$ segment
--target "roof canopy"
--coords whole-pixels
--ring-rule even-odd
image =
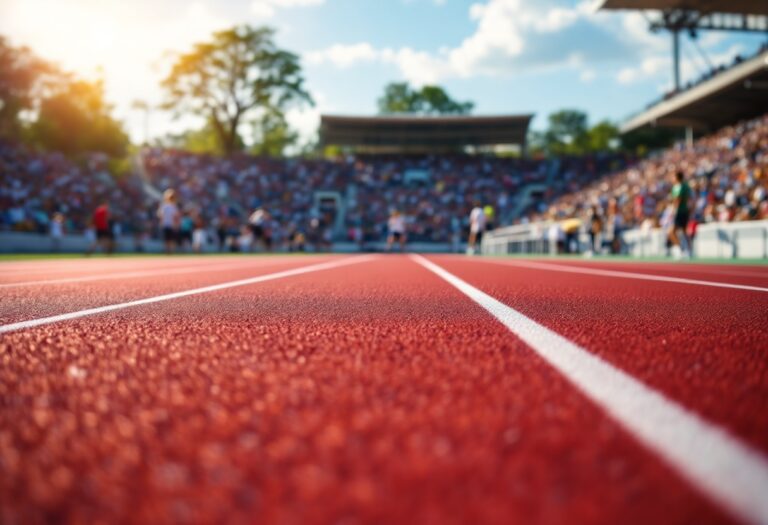
[[[369,148],[408,149],[454,148],[468,146],[509,145],[524,145],[532,115],[474,117],[462,116],[440,116],[436,117],[408,116],[386,116],[370,117],[338,116],[322,115],[321,120],[320,133],[323,144]]]
[[[624,133],[649,125],[672,126],[689,126],[695,129],[711,130],[746,119],[768,113],[768,50],[686,91],[682,92],[652,106],[643,112],[629,119],[620,129]]]
[[[601,9],[657,10],[675,10],[679,9],[697,11],[704,13],[726,13],[750,15],[768,15],[768,1],[764,0],[603,0]]]

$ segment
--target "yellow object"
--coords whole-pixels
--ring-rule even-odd
[[[579,218],[572,218],[566,220],[561,223],[562,230],[566,233],[573,233],[579,230],[581,226],[582,222]]]

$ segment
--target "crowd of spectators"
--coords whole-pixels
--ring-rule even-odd
[[[584,181],[593,179],[615,164],[617,157],[613,155],[551,161],[453,154],[428,156],[414,155],[350,156],[335,160],[271,160],[242,155],[226,158],[193,154],[165,149],[152,149],[143,154],[146,172],[152,184],[161,190],[173,188],[178,191],[182,206],[194,208],[218,231],[225,222],[233,233],[253,209],[263,208],[268,211],[271,219],[270,227],[276,244],[286,243],[298,230],[315,245],[318,241],[343,240],[361,243],[383,241],[387,235],[387,219],[394,209],[406,218],[409,241],[451,243],[456,244],[467,235],[469,211],[477,204],[487,206],[491,214],[490,223],[508,216],[515,206],[523,188],[530,184],[552,182],[540,195],[548,199]],[[318,222],[321,231],[312,231]]]
[[[118,179],[112,175],[108,166],[109,160],[104,154],[92,154],[76,162],[59,153],[39,153],[20,145],[0,142],[0,229],[7,230],[47,233],[52,229],[64,232],[82,232],[89,228],[92,212],[101,202],[110,201],[116,227],[128,230],[139,223],[146,203],[142,190],[136,179],[130,174]]]
[[[532,221],[548,219],[560,220],[582,218],[585,225],[595,222],[596,214],[605,234],[612,239],[622,229],[639,227],[646,228],[667,226],[671,202],[670,194],[676,172],[681,172],[692,191],[689,235],[694,235],[697,223],[725,222],[768,219],[768,115],[724,128],[715,133],[698,139],[690,146],[680,143],[671,148],[643,160],[625,169],[600,178],[553,201],[547,210],[541,210],[527,218]]]
[[[335,239],[364,243],[385,240],[389,214],[395,209],[405,217],[409,241],[451,243],[455,245],[467,236],[469,211],[475,206],[484,205],[491,228],[520,212],[524,221],[581,219],[583,224],[600,224],[609,239],[625,228],[663,226],[674,174],[682,171],[692,190],[692,223],[768,219],[768,115],[721,130],[698,140],[691,147],[681,144],[633,164],[618,154],[544,160],[451,154],[428,156],[405,155],[349,156],[333,160],[271,159],[242,155],[219,157],[158,148],[142,152],[143,168],[116,177],[110,173],[109,158],[94,154],[75,162],[57,153],[36,153],[22,146],[0,143],[0,229],[39,232],[82,232],[89,229],[93,211],[100,203],[109,203],[111,220],[120,232],[138,237],[160,236],[156,212],[158,200],[145,193],[145,184],[160,191],[173,188],[177,195],[182,221],[189,229],[204,230],[221,249],[246,231],[254,210],[264,209],[263,224],[274,247],[287,247],[296,239],[327,248]],[[539,186],[532,199],[522,202],[530,185]]]

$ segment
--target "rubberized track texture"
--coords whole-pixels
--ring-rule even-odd
[[[261,524],[768,523],[768,430],[768,266],[748,266],[474,258],[454,256],[319,256],[156,258],[0,262],[0,523],[256,523]]]

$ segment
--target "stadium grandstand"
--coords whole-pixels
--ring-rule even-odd
[[[415,151],[432,152],[460,151],[469,148],[484,148],[496,146],[516,146],[524,152],[527,140],[529,124],[534,115],[504,116],[389,116],[362,117],[322,115],[320,126],[321,144],[352,147],[357,151],[380,152],[386,151],[391,152]]]
[[[687,128],[691,137],[693,132],[711,132],[723,126],[735,123],[740,120],[754,118],[768,112],[768,42],[752,56],[737,55],[730,65],[713,68],[698,79],[682,85],[680,69],[681,39],[685,34],[695,40],[701,32],[710,31],[755,33],[768,35],[768,3],[761,0],[730,1],[726,0],[638,0],[603,0],[601,10],[626,10],[653,11],[648,17],[650,31],[668,31],[672,38],[672,62],[673,88],[660,99],[650,104],[623,124],[621,130],[625,133],[647,126],[661,126]]]
[[[526,219],[534,224],[503,229],[486,237],[486,251],[494,253],[519,252],[542,252],[631,253],[637,255],[671,255],[670,233],[674,228],[673,207],[669,197],[675,183],[674,174],[681,174],[689,181],[694,199],[687,234],[692,241],[698,239],[697,253],[768,257],[768,230],[763,223],[725,230],[719,225],[747,221],[765,221],[768,216],[768,43],[763,44],[753,56],[737,55],[730,65],[712,69],[699,79],[683,85],[680,80],[680,37],[686,34],[695,39],[701,31],[724,31],[768,34],[768,3],[759,1],[604,0],[600,7],[605,10],[637,10],[653,12],[647,15],[650,31],[668,30],[672,37],[673,89],[624,122],[619,130],[625,134],[645,128],[662,127],[685,128],[685,142],[655,153],[625,169],[583,184],[574,184],[558,198],[542,203],[538,211]]]

